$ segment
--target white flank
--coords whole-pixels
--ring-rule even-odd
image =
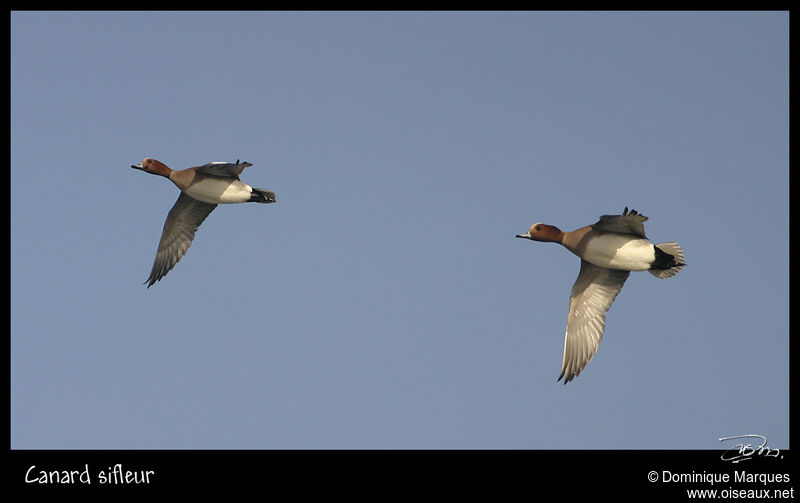
[[[654,245],[647,240],[619,234],[608,234],[593,238],[588,245],[583,258],[589,262],[600,267],[611,269],[634,271],[648,270],[655,259]]]
[[[201,201],[214,204],[229,204],[247,202],[251,196],[252,188],[248,185],[238,180],[232,181],[228,181],[212,178],[207,178],[190,186],[185,192],[190,196]]]

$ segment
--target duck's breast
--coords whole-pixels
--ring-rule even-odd
[[[586,246],[583,252],[582,258],[587,261],[597,266],[612,269],[635,271],[649,270],[655,258],[655,252],[653,244],[646,239],[638,238],[625,234],[608,233],[594,236]]]

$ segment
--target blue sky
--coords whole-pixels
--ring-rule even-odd
[[[11,448],[96,449],[293,448],[718,449],[720,437],[754,433],[766,436],[771,448],[789,447],[788,341],[788,12],[199,12],[11,12]],[[678,240],[690,265],[668,281],[634,272],[608,314],[604,340],[588,368],[566,386],[558,382],[569,295],[580,261],[560,246],[514,239],[536,221],[574,230],[627,206],[650,217],[645,230],[655,242]],[[188,254],[160,283],[144,288],[166,215],[179,193],[169,181],[129,168],[149,156],[178,169],[214,161],[248,160],[242,180],[277,193],[277,204],[220,206],[202,225]]]

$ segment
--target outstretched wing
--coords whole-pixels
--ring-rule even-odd
[[[632,234],[644,238],[646,238],[643,222],[647,221],[648,217],[640,214],[635,210],[630,210],[626,207],[621,215],[602,215],[597,223],[591,225],[596,229],[609,232]]]
[[[567,324],[560,380],[565,377],[565,384],[579,375],[595,354],[603,335],[606,313],[623,286],[630,271],[609,269],[596,266],[581,259],[581,270],[570,295],[570,307]]]
[[[148,281],[148,288],[165,276],[185,254],[193,241],[196,231],[205,219],[217,205],[203,202],[195,199],[182,192],[167,216],[157,251],[156,257]]]
[[[237,159],[236,163],[218,162],[211,162],[195,168],[198,171],[205,174],[214,176],[233,177],[238,179],[239,175],[243,170],[244,168],[252,166],[252,164],[248,162],[241,162]]]

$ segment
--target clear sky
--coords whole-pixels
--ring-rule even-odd
[[[720,437],[762,433],[773,448],[789,447],[788,336],[788,12],[227,12],[11,12],[11,446],[15,448],[162,449],[185,448],[281,448],[718,449]],[[537,221],[573,230],[627,206],[650,217],[645,231],[654,242],[679,241],[690,265],[670,280],[633,272],[609,313],[600,350],[579,377],[565,386],[558,382],[570,292],[580,260],[559,246],[514,238]],[[250,161],[242,180],[277,193],[277,204],[220,206],[204,221],[188,254],[163,280],[145,289],[166,214],[179,194],[169,181],[129,168],[149,156],[178,169],[214,161]]]

